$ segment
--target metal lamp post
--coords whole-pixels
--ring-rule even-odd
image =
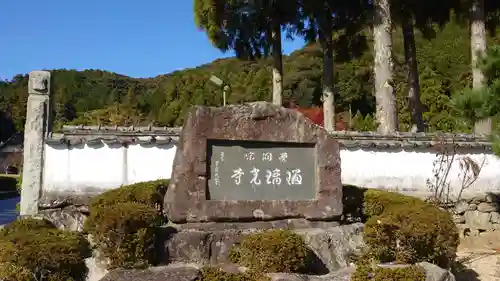
[[[211,82],[222,88],[223,94],[223,106],[226,106],[226,100],[227,92],[229,91],[230,87],[229,85],[224,83],[220,78],[214,75],[212,75],[210,79]]]

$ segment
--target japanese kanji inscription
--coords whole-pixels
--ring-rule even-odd
[[[316,165],[314,144],[275,142],[267,142],[224,140],[208,140],[208,146],[210,173],[208,183],[210,199],[215,200],[313,200],[316,195],[315,169]]]

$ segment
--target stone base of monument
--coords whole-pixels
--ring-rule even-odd
[[[184,225],[178,228],[170,226],[163,228],[163,233],[165,249],[163,260],[167,263],[191,263],[215,265],[229,263],[228,254],[233,245],[239,242],[245,234],[261,231],[264,229],[264,223],[249,223],[246,228],[241,225],[229,224],[209,225],[202,227],[191,228]],[[354,223],[356,224],[316,228],[309,228],[295,229],[294,231],[302,236],[308,246],[316,254],[314,268],[320,274],[331,272],[350,266],[350,258],[359,252],[364,245],[362,238],[363,223]],[[286,222],[269,222],[267,226],[273,228]],[[317,226],[323,223],[318,222]]]
[[[177,263],[166,266],[149,268],[144,270],[128,270],[120,269],[112,271],[99,281],[162,281],[166,280],[171,281],[193,281],[198,280],[201,276],[200,265],[192,264]],[[349,267],[323,275],[309,275],[299,274],[277,273],[271,273],[267,274],[271,281],[349,281],[352,275],[355,271],[355,267]],[[426,273],[426,281],[454,281],[456,280],[453,274],[435,265],[425,262],[423,262],[416,265],[423,267]],[[228,268],[221,265],[220,269],[232,272],[245,270],[242,268]],[[397,268],[409,266],[407,265],[378,265],[382,267]]]
[[[115,270],[106,275],[104,278],[98,281],[157,281],[194,281],[201,277],[200,267],[198,265],[177,263],[172,265],[152,268],[144,270]],[[351,276],[354,271],[354,268],[348,268],[336,272],[320,276],[296,274],[276,273],[269,273],[270,281],[349,281]],[[220,269],[227,270],[223,265]],[[229,271],[234,272],[234,270]]]

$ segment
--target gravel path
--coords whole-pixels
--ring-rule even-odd
[[[456,274],[457,281],[500,281],[500,232],[493,232],[491,233],[483,234],[478,237],[468,237],[462,240],[457,255],[457,260],[464,266],[460,273]]]

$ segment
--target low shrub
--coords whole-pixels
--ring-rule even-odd
[[[90,215],[85,222],[84,230],[92,235],[92,239],[96,244],[97,248],[110,260],[109,268],[130,268],[147,267],[154,257],[154,228],[161,224],[162,219],[157,210],[149,205],[133,202],[124,202],[101,206],[93,206],[90,210]]]
[[[145,204],[158,209],[160,212],[163,205],[164,196],[169,183],[169,180],[156,180],[152,181],[142,182],[124,186],[119,188],[107,191],[100,195],[93,198],[90,203],[91,209],[95,209],[99,207],[113,205],[119,203],[133,202]]]
[[[426,203],[422,200],[414,197],[408,196],[403,195],[395,192],[373,189],[369,189],[364,192],[363,197],[363,209],[364,215],[368,218],[375,216],[381,215],[385,210],[402,206],[409,208],[416,205],[419,206]]]
[[[271,279],[258,272],[250,270],[243,273],[234,273],[226,272],[220,269],[216,268],[208,267],[204,267],[201,271],[201,277],[196,280],[199,281],[266,281]]]
[[[0,230],[0,235],[5,236],[11,234],[26,232],[31,231],[35,231],[47,229],[53,229],[57,228],[49,221],[44,219],[39,219],[27,217],[27,218],[16,220],[4,226],[4,228]]]
[[[365,211],[369,212],[370,216],[364,227],[364,239],[369,248],[369,255],[376,260],[383,262],[415,263],[423,261],[427,261],[448,269],[455,257],[459,239],[457,229],[449,212],[440,209],[420,199],[388,192],[370,190],[365,193]]]
[[[231,261],[238,264],[260,272],[287,272],[296,273],[306,271],[311,260],[311,253],[301,236],[288,230],[279,230],[277,229],[248,235],[237,245],[230,250],[230,257]]]
[[[425,271],[423,268],[416,266],[412,266],[401,268],[385,268],[379,267],[373,268],[367,265],[360,265],[356,267],[356,272],[352,276],[350,280],[353,281],[425,281],[426,277]]]
[[[91,253],[90,245],[83,235],[78,233],[60,230],[55,227],[46,221],[33,219],[21,219],[10,224],[0,231],[0,279],[7,281],[31,281],[34,277],[38,280],[63,281],[76,281],[85,280],[87,272],[87,268],[85,264],[85,258],[90,257]]]

